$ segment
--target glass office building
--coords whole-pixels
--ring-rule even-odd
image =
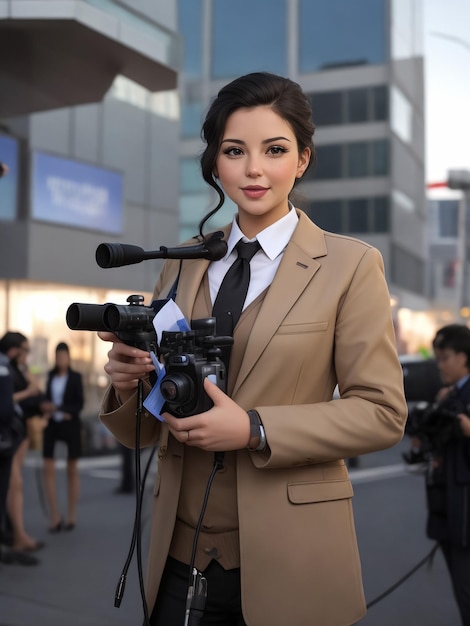
[[[200,175],[198,157],[202,147],[199,134],[202,120],[209,103],[221,86],[237,76],[252,71],[268,71],[286,75],[299,83],[310,98],[316,127],[315,140],[317,161],[298,188],[296,204],[308,213],[317,224],[326,229],[364,239],[380,249],[383,255],[398,324],[399,311],[405,311],[408,318],[415,311],[427,309],[426,248],[426,213],[424,167],[424,102],[421,0],[256,0],[178,0],[178,27],[184,41],[183,69],[180,75],[180,91],[182,100],[180,158],[180,229],[183,239],[196,233],[199,220],[216,202]],[[228,203],[213,225],[229,222],[236,207]]]

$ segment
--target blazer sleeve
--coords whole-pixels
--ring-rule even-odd
[[[299,466],[357,456],[392,446],[402,438],[407,415],[407,407],[404,396],[402,369],[398,359],[391,313],[389,292],[384,275],[382,257],[376,248],[368,248],[356,267],[348,288],[339,301],[334,319],[335,327],[331,366],[338,384],[341,398],[332,400],[282,406],[257,406],[266,432],[268,447],[264,452],[251,454],[256,467],[274,468]]]

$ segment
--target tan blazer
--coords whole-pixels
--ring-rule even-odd
[[[366,243],[323,231],[298,210],[300,219],[257,317],[231,397],[245,409],[255,408],[261,415],[269,446],[264,453],[237,452],[237,478],[243,615],[248,626],[345,626],[359,620],[365,612],[361,572],[351,504],[353,491],[343,459],[390,447],[401,439],[407,412],[403,391],[403,376],[396,352],[389,298],[380,253]],[[161,433],[162,445],[156,482],[147,583],[147,602],[153,607],[172,536],[176,513],[185,446],[177,441],[150,415],[143,420],[142,444],[155,444]],[[134,400],[118,408],[109,392],[104,401],[102,420],[126,446],[134,446]],[[189,321],[196,293],[209,263],[204,260],[184,261],[176,301]],[[165,297],[176,276],[178,261],[167,262],[157,284],[155,295]],[[341,399],[332,400],[333,390],[338,382]]]

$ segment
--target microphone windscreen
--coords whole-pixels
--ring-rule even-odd
[[[95,256],[97,264],[103,268],[110,268],[133,264],[141,262],[145,257],[145,252],[141,247],[128,244],[120,244],[102,243],[97,247]]]

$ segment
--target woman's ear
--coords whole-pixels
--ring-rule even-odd
[[[296,178],[299,179],[302,177],[310,162],[311,154],[311,150],[309,147],[305,147],[299,157],[298,167],[297,169]]]

